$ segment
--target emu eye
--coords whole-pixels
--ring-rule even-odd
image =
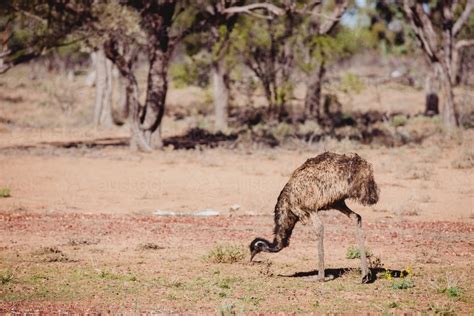
[[[262,247],[266,244],[262,241],[259,241],[255,243],[255,247]]]

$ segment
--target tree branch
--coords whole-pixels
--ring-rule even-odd
[[[403,6],[405,13],[409,19],[415,33],[420,42],[422,48],[429,57],[431,61],[438,61],[439,57],[437,55],[438,45],[438,41],[436,37],[436,33],[431,22],[429,18],[424,11],[421,5],[415,1],[405,0],[403,2]]]
[[[347,9],[349,2],[349,0],[339,0],[335,2],[336,6],[332,15],[329,17],[322,14],[317,14],[326,19],[326,21],[321,25],[319,34],[323,35],[328,33],[333,29]]]
[[[464,9],[461,15],[455,23],[452,30],[453,37],[455,37],[459,32],[462,28],[469,18],[471,14],[474,9],[474,0],[468,0]]]
[[[268,3],[254,3],[256,4],[252,4],[241,6],[236,6],[227,8],[222,11],[222,13],[226,14],[245,13],[253,15],[257,14],[251,11],[253,10],[262,9],[265,9],[271,13],[278,16],[282,15],[284,12],[284,10],[272,4]],[[271,17],[267,17],[263,16],[263,17],[267,18]],[[261,17],[260,15],[257,16]]]
[[[460,40],[455,44],[455,48],[458,49],[470,46],[474,46],[474,39],[469,40],[465,39],[466,40]]]

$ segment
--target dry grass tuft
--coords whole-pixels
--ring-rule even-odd
[[[461,153],[457,158],[453,160],[451,164],[453,168],[458,169],[469,169],[474,167],[474,150],[469,150]]]
[[[210,251],[204,258],[206,261],[214,263],[231,263],[229,264],[236,263],[242,261],[245,257],[244,251],[241,246],[231,245],[218,245],[211,249]]]

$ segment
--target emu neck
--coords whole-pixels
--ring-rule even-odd
[[[275,209],[275,216],[274,239],[270,245],[269,250],[271,252],[277,252],[289,245],[290,238],[294,227],[298,220],[298,217],[292,212],[286,208],[283,208],[281,204],[285,204],[279,200]]]

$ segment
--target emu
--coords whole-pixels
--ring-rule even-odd
[[[328,280],[324,273],[324,255],[323,238],[324,228],[318,212],[332,209],[338,210],[353,220],[356,226],[357,238],[360,253],[362,276],[362,283],[368,283],[370,279],[364,243],[364,233],[362,226],[361,216],[350,209],[345,203],[345,199],[353,199],[364,205],[371,205],[377,203],[379,196],[379,191],[373,176],[372,166],[366,161],[356,154],[342,155],[330,152],[326,152],[308,160],[295,170],[279,195],[274,212],[274,238],[272,243],[262,238],[256,238],[250,243],[251,261],[258,252],[278,252],[289,245],[291,235],[296,223],[300,221],[304,224],[312,222],[315,227],[318,240],[318,255],[319,263],[317,280],[322,281]]]

